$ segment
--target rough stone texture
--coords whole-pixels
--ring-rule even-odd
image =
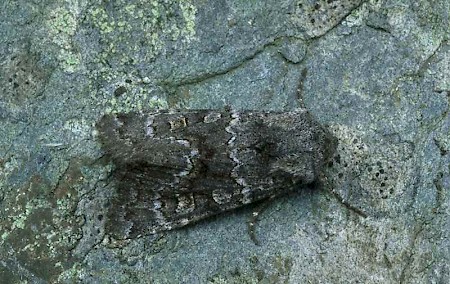
[[[341,1],[284,0],[272,1],[197,1],[141,0],[91,1],[81,0],[51,1],[5,1],[0,4],[0,279],[6,283],[200,283],[337,283],[342,282],[385,283],[448,283],[450,279],[450,87],[449,0],[426,1],[401,0]],[[340,142],[336,156],[324,173],[323,182],[316,188],[278,199],[264,213],[258,226],[259,247],[252,243],[246,232],[246,224],[252,208],[243,209],[176,231],[121,243],[113,242],[104,233],[105,214],[114,188],[108,179],[112,166],[104,161],[93,126],[103,113],[178,107],[290,110],[300,105],[306,107],[321,123],[328,124]]]

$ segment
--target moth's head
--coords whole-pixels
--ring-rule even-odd
[[[310,124],[303,124],[299,125],[294,123],[288,125],[288,129],[284,128],[273,129],[270,137],[263,137],[266,142],[269,141],[271,146],[266,148],[266,154],[271,157],[269,164],[269,173],[273,178],[288,180],[297,185],[303,185],[313,183],[318,177],[324,165],[330,160],[334,153],[337,145],[337,140],[330,133],[327,129],[311,121]]]
[[[276,159],[271,163],[270,168],[270,174],[275,177],[284,179],[292,181],[293,184],[309,184],[313,182],[316,178],[316,171],[314,165],[314,157],[309,153],[303,153],[299,154],[293,154],[284,156]]]

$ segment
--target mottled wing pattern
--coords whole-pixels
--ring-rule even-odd
[[[108,218],[107,229],[115,238],[130,238],[183,226],[203,218],[271,196],[278,195],[315,180],[319,169],[335,147],[335,143],[329,134],[304,110],[282,113],[267,112],[195,111],[162,111],[144,114],[134,113],[104,116],[97,125],[105,151],[111,158],[115,165],[114,175],[117,183],[117,195],[113,201]]]

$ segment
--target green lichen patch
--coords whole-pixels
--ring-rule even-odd
[[[105,113],[113,113],[137,111],[141,111],[155,109],[165,109],[168,107],[165,94],[161,89],[156,86],[150,84],[144,79],[136,78],[123,74],[117,74],[117,76],[110,73],[105,74],[101,74],[105,76],[105,85],[110,86],[102,89],[98,92],[97,96],[101,98],[101,101],[105,102]]]
[[[75,214],[78,201],[77,186],[84,183],[84,179],[81,170],[84,161],[78,160],[73,160],[55,187],[50,186],[50,183],[39,176],[35,176],[23,187],[5,194],[0,214],[7,217],[0,222],[0,229],[1,233],[0,246],[9,247],[15,251],[18,261],[29,271],[38,277],[53,282],[63,270],[72,266],[74,259],[71,252],[81,237],[80,220]]]
[[[115,113],[135,111],[141,111],[147,109],[163,109],[168,107],[166,101],[156,96],[150,96],[146,93],[136,93],[135,95],[131,94],[121,96],[120,98],[114,97],[110,99],[104,113]]]
[[[14,192],[14,196],[10,195],[5,196],[5,200],[6,206],[2,208],[2,215],[7,217],[0,225],[0,229],[3,233],[0,240],[1,246],[7,246],[12,248],[16,253],[17,258],[25,268],[31,271],[36,275],[44,279],[52,279],[52,275],[58,274],[60,268],[54,267],[55,259],[64,259],[68,256],[62,251],[60,246],[55,246],[54,243],[60,233],[54,223],[53,207],[48,197],[50,193],[50,189],[47,183],[38,176],[34,176],[28,185]]]
[[[195,39],[195,23],[197,10],[193,4],[189,1],[182,1],[172,2],[158,0],[154,1],[135,0],[131,1],[126,1],[120,0],[107,4],[93,5],[88,10],[86,20],[83,24],[88,28],[94,28],[98,33],[101,46],[101,53],[98,58],[99,62],[103,62],[107,61],[122,65],[127,64],[134,64],[153,59],[162,51],[168,48],[178,46],[183,46]]]
[[[7,182],[9,177],[20,168],[21,164],[19,160],[15,157],[11,156],[6,158],[0,159],[0,201],[4,198],[8,184]]]
[[[77,22],[74,13],[65,8],[59,7],[57,9],[51,10],[49,14],[46,22],[49,30],[51,34],[51,38],[53,42],[63,48],[67,48],[67,49],[71,47],[71,37],[76,34],[77,26]]]
[[[56,9],[52,9],[47,16],[46,23],[46,27],[48,31],[50,41],[58,47],[59,51],[57,57],[61,67],[65,72],[72,73],[78,70],[81,60],[81,56],[74,46],[72,40],[78,28],[77,15],[77,11],[74,9],[70,9],[62,7],[57,7]]]

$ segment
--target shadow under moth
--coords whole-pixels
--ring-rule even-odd
[[[145,113],[107,114],[98,122],[97,127],[104,151],[111,159],[115,166],[113,174],[117,187],[117,193],[112,202],[106,223],[106,231],[116,239],[127,239],[181,227],[207,217],[261,200],[280,195],[300,188],[315,181],[324,165],[334,152],[337,144],[336,139],[304,109],[288,112],[189,110],[160,111]]]

